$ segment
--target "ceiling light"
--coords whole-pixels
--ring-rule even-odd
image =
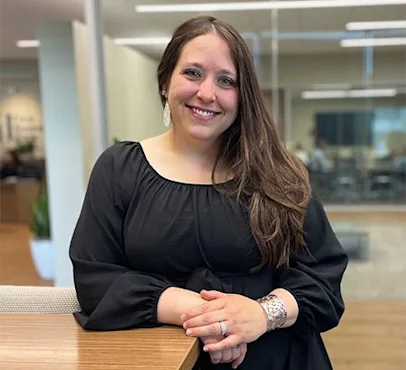
[[[322,99],[341,98],[346,98],[347,96],[347,91],[341,90],[333,90],[329,91],[303,91],[301,95],[303,99]]]
[[[396,5],[401,5],[406,4],[406,0],[363,0],[357,2],[353,0],[309,0],[305,1],[299,0],[288,0],[286,1],[268,1],[246,2],[212,3],[178,4],[150,5],[136,5],[134,9],[138,12],[201,12],[228,11],[262,10],[277,9],[288,9],[325,8],[348,7],[373,6]]]
[[[301,95],[303,99],[326,99],[349,98],[360,98],[383,97],[392,97],[397,95],[397,91],[394,89],[364,89],[360,90],[332,90],[310,91],[304,91]]]
[[[348,97],[353,98],[358,98],[377,97],[392,97],[397,95],[397,93],[396,89],[364,89],[362,90],[352,90],[348,91]]]
[[[395,38],[372,38],[344,39],[339,42],[342,47],[360,47],[391,46],[406,45],[406,37],[399,37]]]
[[[20,40],[16,42],[17,47],[24,48],[32,48],[37,47],[40,45],[40,41],[38,40]]]
[[[114,43],[118,45],[167,45],[170,41],[172,39],[163,37],[161,38],[118,38],[114,39]]]
[[[402,29],[406,28],[406,20],[402,20],[404,21],[384,21],[362,22],[350,22],[346,24],[346,29],[350,31],[372,30],[389,29]]]

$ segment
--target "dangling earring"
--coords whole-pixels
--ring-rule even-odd
[[[166,101],[164,111],[164,124],[166,127],[170,127],[171,123],[171,115],[170,108],[168,102],[169,101]]]

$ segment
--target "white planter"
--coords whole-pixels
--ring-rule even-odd
[[[37,272],[41,279],[46,280],[52,280],[54,277],[54,267],[53,250],[52,241],[48,239],[36,239],[32,238],[30,241],[30,248],[33,261]]]

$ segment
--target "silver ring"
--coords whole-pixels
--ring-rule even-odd
[[[223,321],[219,321],[220,326],[221,330],[221,335],[224,336],[225,336],[227,332],[227,328],[225,322]]]

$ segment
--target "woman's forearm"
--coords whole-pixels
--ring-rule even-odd
[[[198,293],[188,290],[174,287],[170,287],[163,292],[160,297],[158,303],[157,311],[158,321],[163,324],[168,324],[182,326],[183,322],[181,319],[181,315],[185,313],[190,309],[204,303],[205,302]]]

